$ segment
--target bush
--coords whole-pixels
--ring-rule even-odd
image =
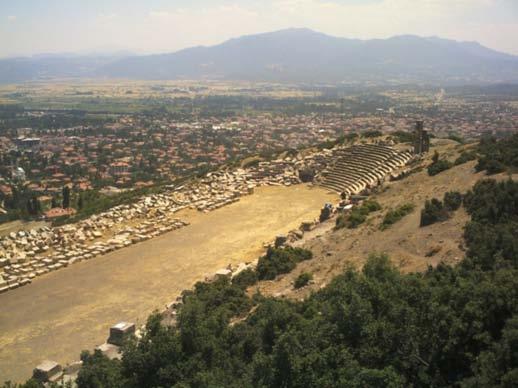
[[[455,161],[454,164],[455,166],[460,165],[472,160],[475,160],[477,156],[476,157],[476,153],[472,151],[463,151]]]
[[[380,230],[385,230],[400,220],[404,217],[412,212],[415,208],[414,204],[409,203],[400,206],[393,210],[389,210],[385,216],[380,226]]]
[[[241,288],[245,289],[257,283],[258,279],[258,275],[256,271],[255,270],[251,268],[247,268],[232,278],[232,284],[236,285]]]
[[[259,280],[273,280],[277,275],[291,272],[295,267],[298,262],[311,259],[312,257],[312,252],[301,248],[286,247],[284,248],[277,248],[269,247],[265,256],[260,257],[257,267],[257,272]]]
[[[379,137],[383,135],[382,132],[381,132],[377,130],[370,130],[372,131],[367,131],[362,134],[363,137],[368,138],[374,138]]]
[[[449,140],[452,140],[457,142],[461,144],[465,143],[464,142],[464,140],[460,135],[456,134],[449,134],[448,137]]]
[[[431,164],[428,168],[428,172],[429,176],[434,176],[442,172],[451,168],[452,167],[452,163],[446,160],[438,160],[438,161]]]
[[[442,202],[434,198],[434,199],[425,201],[425,208],[421,211],[421,216],[420,225],[421,227],[433,224],[433,223],[440,222],[447,220],[449,217],[448,211],[444,206]]]
[[[77,381],[78,386],[83,387],[123,387],[120,365],[119,361],[112,361],[98,350],[94,350],[93,354],[87,351],[81,352],[81,359],[83,366],[78,376]]]
[[[500,173],[505,171],[506,169],[505,165],[499,161],[494,159],[490,159],[486,161],[484,165],[484,169],[486,170],[487,175],[492,175]]]
[[[381,210],[382,207],[381,206],[377,201],[371,200],[367,200],[362,204],[361,208],[366,209],[368,212],[369,213]]]
[[[415,135],[413,132],[401,131],[397,131],[392,133],[392,136],[395,138],[397,142],[402,143],[413,143],[415,140]]]
[[[366,200],[361,206],[353,208],[348,214],[342,214],[337,217],[335,229],[339,229],[347,227],[347,228],[352,229],[357,227],[364,222],[369,214],[373,212],[377,211],[381,209],[381,205],[377,202],[373,200]]]
[[[303,272],[305,273],[301,273],[296,279],[294,283],[294,287],[297,289],[301,288],[307,285],[313,278],[312,274],[311,273]]]
[[[445,193],[444,198],[444,206],[447,210],[452,211],[458,210],[462,203],[462,196],[460,192],[456,191],[453,191]]]
[[[464,204],[466,210],[471,217],[471,221],[465,226],[464,235],[468,249],[467,258],[465,262],[465,266],[473,266],[487,270],[495,268],[518,267],[518,220],[518,182],[510,180],[499,182],[493,180],[482,180],[476,183],[472,190],[465,195]]]
[[[518,133],[511,136],[497,141],[495,137],[486,137],[481,140],[478,148],[479,156],[478,162],[475,168],[478,171],[486,170],[488,175],[490,175],[502,172],[510,168],[518,169]]]

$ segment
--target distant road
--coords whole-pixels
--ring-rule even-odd
[[[33,367],[46,358],[65,364],[78,359],[81,349],[91,349],[105,341],[110,326],[119,321],[128,320],[142,324],[152,310],[162,309],[183,290],[229,264],[253,260],[261,253],[263,242],[270,241],[277,235],[298,227],[302,221],[310,220],[318,216],[319,210],[325,202],[337,197],[321,189],[299,185],[290,187],[265,187],[256,189],[256,193],[242,198],[239,202],[206,214],[189,210],[179,214],[180,218],[190,221],[191,225],[144,242],[37,278],[32,284],[0,295],[0,383],[8,379],[20,381],[30,377]]]

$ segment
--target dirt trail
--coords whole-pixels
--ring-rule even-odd
[[[43,359],[50,359],[63,363],[77,360],[82,349],[91,349],[105,340],[110,326],[118,321],[127,320],[143,323],[148,314],[156,309],[161,309],[184,289],[191,287],[193,283],[232,263],[254,260],[262,251],[263,242],[270,241],[278,234],[287,232],[299,226],[301,222],[317,217],[324,202],[338,198],[324,190],[300,185],[289,187],[266,187],[257,189],[255,194],[242,198],[239,202],[207,214],[185,211],[180,217],[189,221],[191,225],[156,238],[52,273],[37,279],[30,285],[12,291],[0,296],[0,382],[8,379],[19,381],[29,377],[33,367]]]

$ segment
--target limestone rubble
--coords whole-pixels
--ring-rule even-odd
[[[310,169],[316,172],[316,182],[322,181],[327,188],[354,194],[369,186],[377,184],[396,169],[404,165],[410,158],[407,153],[401,154],[384,147],[369,146],[354,150],[355,157],[348,168],[343,166],[344,156],[351,153],[350,148],[340,147],[314,152],[308,155],[287,156],[281,159],[260,162],[251,168],[224,168],[207,174],[202,178],[192,180],[182,186],[171,186],[159,194],[149,195],[132,204],[120,205],[76,223],[58,227],[45,227],[35,230],[14,232],[0,239],[0,293],[28,284],[36,277],[100,255],[138,243],[176,229],[182,228],[188,224],[174,215],[182,209],[191,208],[207,212],[238,201],[240,197],[253,193],[254,187],[269,185],[293,185],[301,183],[298,172],[304,169]],[[375,170],[361,167],[361,162],[375,160]],[[339,178],[342,171],[347,171],[347,177]],[[359,173],[353,173],[351,169],[356,169]],[[332,163],[338,158],[340,163]],[[386,158],[378,155],[391,155]]]

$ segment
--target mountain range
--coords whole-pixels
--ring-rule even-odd
[[[0,83],[19,82],[49,78],[121,78],[151,80],[192,79],[211,79],[316,83],[359,82],[433,82],[456,83],[495,82],[518,82],[518,57],[493,50],[474,42],[461,42],[433,37],[422,37],[406,35],[383,39],[362,40],[334,37],[307,29],[288,29],[274,32],[245,36],[229,40],[221,44],[208,47],[202,46],[185,49],[173,53],[137,56],[133,55],[75,56],[71,55],[37,56],[26,58],[10,58],[0,60]]]

